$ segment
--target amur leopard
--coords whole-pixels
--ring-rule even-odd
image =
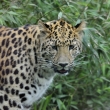
[[[75,57],[81,52],[82,46],[82,37],[81,33],[83,30],[85,26],[85,22],[80,23],[75,26],[73,26],[62,19],[58,19],[60,20],[56,20],[44,23],[41,21],[38,22],[38,25],[27,25],[17,28],[8,28],[4,26],[0,26],[0,110],[30,110],[32,104],[40,98],[41,98],[51,83],[53,79],[56,74],[64,75],[68,74],[69,71],[71,67],[73,67]]]

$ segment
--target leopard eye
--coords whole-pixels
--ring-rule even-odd
[[[52,46],[52,49],[57,50],[57,46]]]
[[[73,45],[69,45],[69,50],[74,49],[75,46]]]

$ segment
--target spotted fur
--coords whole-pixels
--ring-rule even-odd
[[[81,33],[81,32],[86,24],[83,22],[79,24],[74,27],[65,21],[61,19],[59,20],[53,21],[45,23],[39,21],[38,25],[26,25],[15,29],[9,28],[2,26],[0,28],[0,110],[30,110],[32,104],[40,98],[41,98],[44,93],[51,83],[53,79],[56,74],[67,74],[69,70],[72,66],[74,62],[74,58],[80,53],[82,48]]]

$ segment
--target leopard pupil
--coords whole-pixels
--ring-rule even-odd
[[[74,48],[74,45],[70,45],[69,47],[69,51],[70,50]]]
[[[57,50],[57,46],[52,46],[52,49]]]

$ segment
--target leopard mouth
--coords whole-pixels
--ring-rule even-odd
[[[61,74],[65,74],[68,73],[69,70],[62,69],[60,70],[54,69],[54,71]]]

